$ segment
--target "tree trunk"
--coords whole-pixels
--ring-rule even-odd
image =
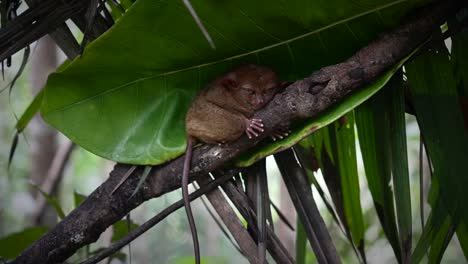
[[[45,123],[39,115],[36,115],[30,123],[32,160],[31,169],[31,178],[34,183],[40,185],[44,181],[57,149],[57,132]],[[58,65],[58,60],[57,47],[55,43],[49,36],[45,36],[37,42],[37,46],[33,49],[31,61],[31,77],[30,81],[32,90],[34,94],[38,93],[46,83],[47,78],[50,73],[54,72]],[[42,216],[36,224],[44,224],[50,226],[56,225],[56,214],[50,206],[44,212],[40,212]],[[35,191],[36,199],[40,194]]]

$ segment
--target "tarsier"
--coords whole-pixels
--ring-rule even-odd
[[[193,146],[198,141],[210,144],[222,144],[236,140],[245,132],[249,138],[254,138],[264,131],[262,120],[252,118],[254,113],[265,106],[283,86],[275,72],[264,66],[250,64],[239,67],[214,80],[195,97],[187,113],[185,123],[186,127],[187,143],[181,186],[187,215],[193,239],[196,263],[200,263],[200,257],[198,237],[188,195],[188,182]],[[276,137],[286,136],[287,132],[276,131]]]

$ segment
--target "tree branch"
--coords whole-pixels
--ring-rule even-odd
[[[407,23],[395,30],[382,35],[344,62],[326,67],[291,85],[282,93],[276,96],[266,108],[257,113],[256,117],[264,120],[265,132],[259,139],[250,140],[245,136],[223,147],[210,145],[205,145],[194,150],[192,163],[191,180],[223,166],[244,151],[254,146],[274,128],[279,125],[289,125],[298,120],[315,117],[356,89],[370,83],[410,53],[428,38],[444,19],[458,9],[455,1],[440,1],[423,10]],[[22,253],[13,263],[55,263],[62,262],[72,255],[79,248],[95,241],[106,228],[123,217],[134,208],[145,201],[162,195],[180,187],[183,157],[179,157],[171,162],[155,167],[139,192],[129,199],[142,172],[141,168],[137,169],[121,187],[111,196],[111,191],[130,167],[130,165],[117,164],[111,173],[109,179],[99,187],[77,208],[73,211],[54,228]]]

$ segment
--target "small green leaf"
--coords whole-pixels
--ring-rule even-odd
[[[49,204],[53,206],[59,217],[61,219],[65,218],[65,214],[58,200],[45,192],[42,190],[41,190],[39,186],[33,183],[30,183],[33,188],[40,192],[40,193],[46,200]]]
[[[16,257],[35,241],[45,234],[48,230],[48,227],[37,226],[35,227],[27,228],[19,232],[11,234],[7,236],[0,239],[0,256],[8,259],[12,259]]]
[[[130,230],[128,224],[128,220],[121,220],[113,224],[113,231],[112,242],[115,242],[123,238],[131,231],[138,227],[138,225],[134,223],[134,222],[130,220]]]
[[[20,133],[16,132],[12,141],[9,153],[8,162],[8,167],[7,165],[8,171],[12,163],[16,149],[18,145],[19,138],[19,134]]]
[[[75,208],[79,206],[79,205],[88,197],[84,195],[79,193],[76,191],[74,191],[74,202]]]
[[[34,116],[39,110],[41,106],[43,98],[44,90],[42,89],[36,96],[19,119],[15,127],[17,129],[18,133],[21,133]]]
[[[39,110],[42,103],[43,93],[43,88],[36,96],[19,119],[16,124],[15,127],[17,131],[12,142],[10,149],[8,164],[8,168],[10,166],[14,156],[16,149],[18,143],[19,135],[24,129],[34,116]]]

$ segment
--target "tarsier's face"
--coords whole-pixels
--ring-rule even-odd
[[[276,74],[271,70],[265,67],[256,65],[248,65],[241,68],[235,72],[235,77],[237,86],[235,96],[238,101],[244,103],[248,107],[255,111],[264,107],[273,97],[277,93],[280,86],[280,82]]]

